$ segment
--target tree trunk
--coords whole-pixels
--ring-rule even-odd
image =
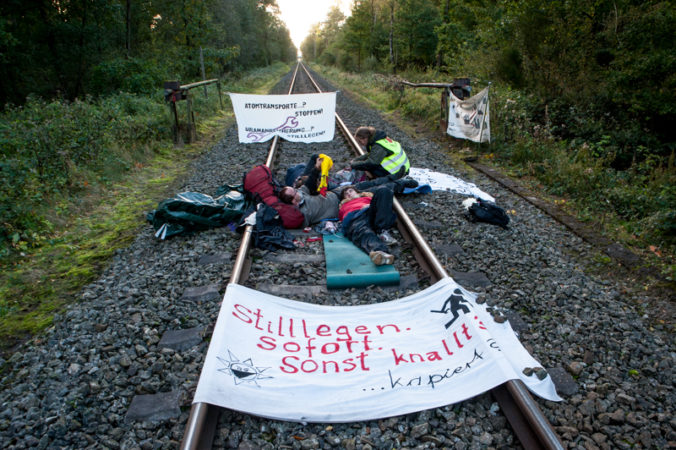
[[[128,59],[130,57],[131,49],[131,0],[126,0],[126,37],[125,41],[126,55]]]
[[[394,3],[393,0],[390,4],[390,18],[389,41],[389,56],[390,62],[392,66],[393,74],[396,73],[396,68],[394,56],[394,45],[393,41],[394,37]]]
[[[76,82],[74,87],[74,91],[71,99],[77,98],[82,90],[82,85],[84,76],[85,68],[85,31],[87,24],[87,14],[88,10],[87,8],[88,2],[83,2],[83,8],[81,22],[79,45],[79,64]]]
[[[446,0],[444,7],[443,15],[442,18],[443,24],[447,24],[449,23],[450,7],[450,0]],[[443,62],[443,53],[440,48],[437,54],[437,69],[440,70]]]

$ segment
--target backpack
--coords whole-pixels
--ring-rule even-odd
[[[253,202],[257,203],[261,202],[271,207],[278,212],[285,228],[300,228],[304,220],[304,216],[296,206],[282,202],[278,197],[278,193],[284,186],[275,179],[270,170],[266,165],[262,164],[255,167],[244,175],[243,186],[245,193],[250,197]]]
[[[256,225],[253,230],[254,244],[256,247],[266,250],[275,251],[279,248],[290,249],[295,249],[294,238],[283,226],[282,219],[276,210],[262,203],[256,212]]]
[[[477,197],[476,201],[471,204],[468,209],[470,220],[475,221],[479,221],[494,224],[506,229],[510,220],[505,211],[494,203],[486,200],[478,199]]]

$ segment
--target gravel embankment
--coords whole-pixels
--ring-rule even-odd
[[[649,296],[619,267],[615,278],[596,276],[597,251],[529,203],[479,174],[460,172],[435,142],[409,137],[368,108],[354,103],[340,92],[337,111],[351,128],[370,123],[404,144],[415,167],[424,167],[465,178],[496,198],[497,204],[513,212],[509,229],[466,221],[461,204],[464,197],[447,191],[401,199],[404,206],[448,270],[462,284],[485,297],[510,318],[524,345],[560,384],[561,403],[536,400],[567,448],[676,448],[674,408],[674,336],[671,331],[673,317],[654,317],[656,299]],[[239,235],[224,227],[164,241],[154,239],[152,226],[146,225],[132,245],[118,252],[103,275],[80,293],[75,304],[57,317],[51,330],[29,342],[4,363],[0,401],[0,442],[3,448],[176,448],[180,444],[208,340],[170,349],[159,342],[169,331],[208,327],[214,322],[239,244]],[[341,424],[300,424],[272,421],[230,411],[222,413],[215,444],[218,448],[349,448],[519,448],[519,444],[489,394],[460,404],[367,423]],[[236,128],[231,128],[221,142],[193,164],[193,175],[181,189],[212,194],[224,183],[239,184],[243,173],[264,159],[267,146],[238,144]],[[166,393],[170,400],[163,416],[142,422],[126,416],[136,395]],[[326,301],[336,304],[354,304],[388,299],[392,295],[371,288],[327,295]],[[420,274],[408,264],[412,258],[399,256],[397,266],[403,274]],[[265,264],[254,264],[256,282],[276,276],[265,272]],[[188,288],[212,286],[200,295],[188,295]],[[296,277],[308,277],[306,271],[296,267]],[[330,152],[331,147],[312,146],[320,152]],[[426,286],[427,280],[418,279],[418,287]]]

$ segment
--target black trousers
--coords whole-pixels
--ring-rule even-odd
[[[382,187],[375,190],[374,194],[369,207],[364,210],[360,211],[358,216],[349,222],[347,229],[343,230],[347,238],[356,245],[367,253],[378,250],[386,252],[388,251],[387,245],[379,238],[377,234],[392,227],[396,221],[396,216],[393,211],[393,191],[386,187]]]

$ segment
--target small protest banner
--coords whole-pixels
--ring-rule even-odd
[[[335,129],[335,116],[336,92],[330,93],[281,95],[258,95],[229,93],[237,121],[239,143],[254,143],[268,141],[276,135],[289,141],[310,143],[315,142],[327,142],[333,140]]]
[[[476,304],[475,294],[465,290],[450,278],[444,278],[429,288],[408,297],[383,303],[345,307],[318,305],[285,299],[231,283],[227,288],[194,398],[194,403],[208,403],[231,409],[274,419],[307,422],[346,422],[378,419],[456,403],[480,394],[509,380],[521,379],[532,392],[548,400],[560,400],[550,377],[525,376],[522,369],[540,366],[521,345],[508,323],[496,323],[483,305]]]
[[[451,91],[449,102],[449,111],[447,133],[451,136],[462,139],[466,139],[476,142],[490,142],[490,116],[488,92],[489,88],[487,87],[482,91],[468,99],[464,100],[459,99]]]

